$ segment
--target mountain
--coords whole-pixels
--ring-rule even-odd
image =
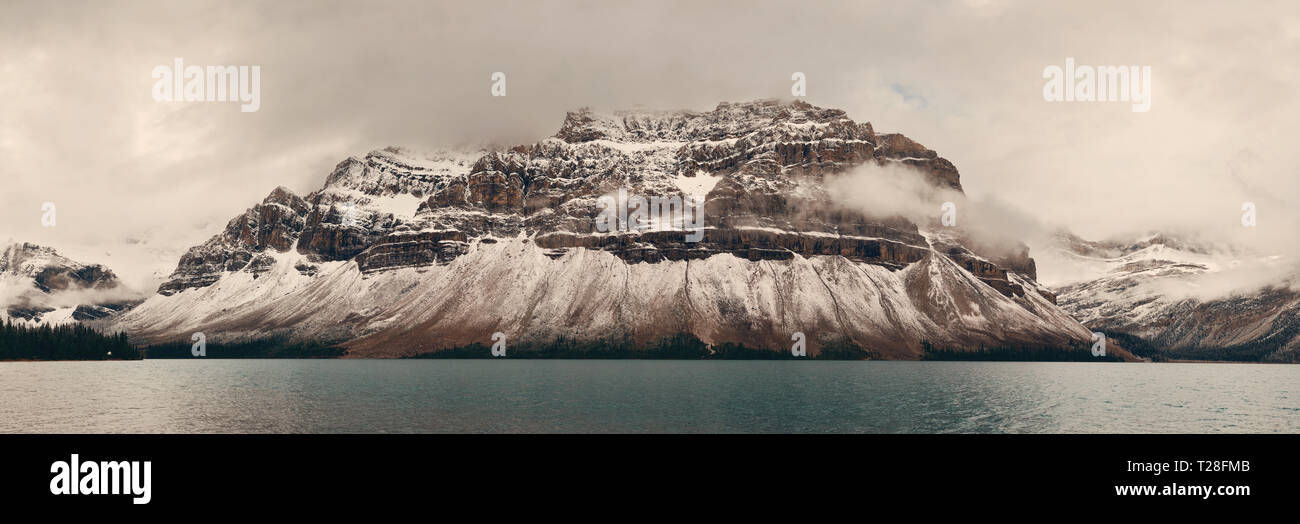
[[[134,304],[126,295],[116,275],[105,266],[98,264],[83,264],[63,256],[51,248],[29,243],[16,243],[5,246],[0,261],[0,319],[34,325],[54,325],[105,318],[116,314]]]
[[[209,340],[234,342],[278,338],[343,345],[353,357],[408,356],[477,344],[491,345],[498,331],[513,345],[543,345],[560,341],[631,341],[639,348],[685,333],[711,345],[730,344],[788,352],[795,332],[804,332],[810,357],[830,347],[851,347],[872,358],[919,359],[924,346],[959,349],[1008,346],[1084,347],[1092,334],[1055,304],[1055,295],[1035,281],[1035,266],[1026,249],[992,253],[966,241],[962,231],[896,217],[870,217],[834,204],[823,182],[864,165],[900,166],[930,186],[961,192],[959,172],[947,159],[900,134],[877,134],[869,123],[856,123],[843,112],[802,102],[762,101],[720,104],[713,111],[625,111],[607,114],[584,109],[568,113],[556,136],[504,150],[419,152],[392,147],[339,162],[321,189],[300,197],[282,186],[227,224],[224,231],[188,251],[155,295],[117,320],[137,340],[156,343],[189,342],[191,333],[202,330]],[[703,196],[702,227],[690,226],[684,213],[662,221],[615,220],[644,228],[601,230],[600,219],[621,194],[665,199]]]
[[[1055,236],[1055,247],[1042,253],[1061,274],[1062,285],[1056,287],[1062,307],[1089,328],[1120,338],[1128,349],[1153,358],[1300,362],[1300,293],[1296,277],[1300,272],[1280,256],[1256,254],[1225,245],[1168,233],[1155,233],[1124,241],[1087,241],[1066,232]]]

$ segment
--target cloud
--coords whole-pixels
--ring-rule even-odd
[[[939,219],[943,202],[967,203],[965,197],[959,190],[939,187],[929,183],[922,172],[912,167],[897,163],[881,165],[874,163],[866,163],[842,174],[828,176],[825,181],[825,188],[833,203],[859,212],[869,217],[883,219],[900,216],[922,227]]]
[[[1270,287],[1300,292],[1300,283],[1295,279],[1300,273],[1300,266],[1293,260],[1289,262],[1270,257],[1232,259],[1226,266],[1216,270],[1176,279],[1155,279],[1142,284],[1150,293],[1171,300],[1194,299],[1203,301],[1221,299],[1237,296],[1250,296],[1262,289]]]
[[[1260,2],[1247,9],[1215,2],[1107,2],[1074,5],[1003,1],[901,2],[433,2],[421,1],[112,2],[56,3],[17,0],[0,5],[0,235],[62,248],[123,249],[122,239],[149,231],[152,249],[184,249],[217,232],[224,223],[281,184],[303,194],[318,188],[333,165],[348,156],[391,145],[431,148],[454,144],[530,143],[555,133],[566,111],[582,106],[708,110],[719,102],[789,96],[791,72],[805,72],[809,103],[842,109],[879,130],[902,132],[952,160],[972,201],[997,203],[1036,222],[1067,227],[1090,239],[1153,228],[1216,229],[1235,225],[1243,200],[1260,204],[1260,224],[1297,224],[1300,156],[1297,140],[1300,16],[1289,2]],[[1154,73],[1151,112],[1134,114],[1125,103],[1048,103],[1041,98],[1043,67],[1062,64],[1066,56],[1088,65],[1150,65]],[[261,109],[249,114],[228,103],[159,103],[151,99],[152,69],[177,57],[196,65],[259,65],[262,69]],[[1247,234],[1261,246],[1294,250],[1295,236]],[[59,204],[59,226],[41,228],[38,209],[45,200]],[[507,73],[508,96],[490,97],[491,73]],[[154,269],[112,268],[121,275],[152,274]]]
[[[841,174],[829,176],[824,183],[833,204],[879,219],[905,217],[924,231],[943,234],[947,228],[941,221],[946,204],[952,203],[955,223],[954,231],[971,243],[971,247],[985,256],[999,256],[1020,251],[1028,240],[1046,238],[1052,232],[1039,221],[996,196],[972,198],[957,190],[930,184],[925,174],[916,168],[900,163],[879,164],[867,163]]]

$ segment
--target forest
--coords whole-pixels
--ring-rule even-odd
[[[51,327],[47,325],[32,327],[6,320],[0,326],[0,361],[9,360],[134,360],[142,358],[140,352],[130,344],[125,333],[107,335],[79,324],[74,324]]]

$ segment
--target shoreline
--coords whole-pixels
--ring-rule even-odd
[[[832,358],[725,358],[636,357],[631,356],[587,357],[557,356],[501,357],[476,357],[456,356],[434,357],[368,357],[344,355],[340,356],[294,357],[275,356],[259,357],[210,357],[115,359],[0,359],[0,363],[77,362],[137,362],[150,360],[159,361],[203,360],[304,360],[378,361],[427,360],[454,360],[458,361],[481,360],[498,360],[527,361],[550,360],[577,361],[770,361],[861,362],[993,362],[1016,363],[1097,363],[1120,364],[1263,364],[1294,365],[1298,362],[1199,360],[1126,361],[1080,360],[1017,360],[983,359],[939,360],[915,359],[854,359]]]

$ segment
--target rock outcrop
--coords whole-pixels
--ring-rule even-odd
[[[513,326],[512,337],[637,338],[643,341],[687,331],[710,343],[743,343],[768,349],[787,346],[793,325],[821,331],[812,352],[824,341],[841,340],[891,358],[916,358],[923,341],[960,347],[1007,344],[1069,344],[1088,338],[1088,332],[1053,307],[1054,295],[1034,282],[1035,265],[1025,249],[991,252],[954,233],[934,234],[935,224],[866,216],[832,204],[824,180],[865,164],[910,166],[906,173],[936,187],[962,191],[957,169],[935,152],[899,134],[877,134],[870,123],[856,123],[842,111],[796,102],[765,101],[720,104],[708,112],[629,111],[604,114],[585,109],[568,113],[554,137],[504,150],[421,154],[393,147],[339,163],[321,190],[299,197],[282,187],[227,225],[225,231],[187,253],[154,299],[125,317],[123,325],[147,339],[169,339],[204,324],[235,338],[280,334],[347,344],[360,354],[390,356],[484,340],[481,328]],[[621,214],[613,231],[600,225],[610,202],[625,204],[627,195],[643,197],[675,213],[652,223]],[[469,296],[514,277],[525,288],[488,293],[510,305],[467,304],[465,298],[429,286],[452,286]],[[650,323],[630,319],[633,304],[645,305]],[[547,309],[554,299],[571,306],[569,312]],[[533,280],[544,273],[562,281],[544,283]],[[955,301],[935,294],[942,290],[963,296]],[[343,315],[324,312],[336,306],[351,308]],[[341,289],[369,299],[342,298]],[[982,320],[969,321],[971,311],[983,312]],[[313,311],[307,302],[330,300]],[[686,206],[696,196],[703,205]]]
[[[121,282],[110,269],[101,264],[86,264],[64,257],[52,248],[29,243],[17,243],[5,246],[0,261],[0,318],[32,324],[57,324],[98,319],[115,315],[139,301],[127,297],[121,290]]]
[[[1088,241],[1063,232],[1054,238],[1054,245],[1044,250],[1064,277],[1055,279],[1061,306],[1089,328],[1127,343],[1132,351],[1156,359],[1221,360],[1300,362],[1300,268],[1288,266],[1285,258],[1263,255],[1172,234],[1159,233],[1124,241]]]

